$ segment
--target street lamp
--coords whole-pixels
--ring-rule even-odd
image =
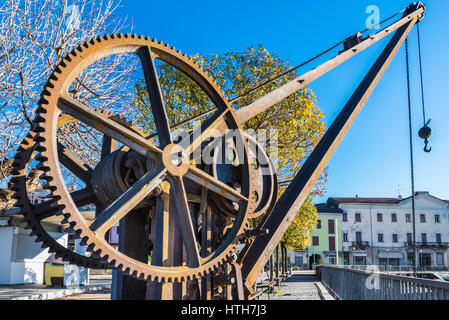
[[[386,250],[387,254],[387,274],[389,271],[389,248],[384,249]]]
[[[422,254],[423,250],[421,249],[419,250],[420,254],[420,260],[421,274],[421,278],[423,275],[423,267],[422,256],[423,256]]]

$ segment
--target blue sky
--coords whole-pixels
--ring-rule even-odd
[[[133,32],[154,37],[170,44],[188,54],[206,54],[245,50],[248,46],[260,44],[272,52],[277,52],[280,57],[296,65],[313,56],[350,35],[365,28],[367,5],[378,5],[382,20],[408,6],[411,0],[357,0],[335,1],[322,0],[306,1],[233,1],[174,1],[168,2],[156,1],[124,0],[117,13],[123,17],[127,16],[133,27]],[[404,197],[410,194],[410,171],[405,64],[405,52],[402,48],[340,146],[329,164],[329,177],[327,185],[327,193],[316,201],[323,201],[330,196],[350,197],[354,195],[392,197],[397,195],[398,184]],[[423,153],[423,141],[416,135],[422,123],[420,98],[416,30],[412,31],[410,38],[411,69],[415,160],[415,190],[427,191],[440,198],[449,199],[448,141],[449,93],[446,77],[449,72],[449,40],[448,0],[433,0],[427,2],[427,14],[421,25],[427,115],[432,119],[431,126],[434,131],[430,144],[433,149],[430,154]],[[327,124],[331,123],[370,67],[386,43],[382,41],[311,84]],[[300,74],[309,69],[299,69]],[[323,59],[331,58],[332,54]]]

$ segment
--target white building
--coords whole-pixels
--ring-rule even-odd
[[[412,198],[356,198],[329,198],[326,204],[317,205],[318,210],[331,210],[341,212],[342,218],[343,261],[347,265],[411,265],[413,260],[412,211]],[[417,257],[417,264],[419,268],[447,269],[449,265],[449,201],[439,199],[426,192],[416,192],[415,200]]]
[[[30,231],[24,228],[25,223],[21,221],[22,217],[18,208],[13,208],[8,210],[0,211],[0,284],[4,285],[25,284],[44,284],[46,275],[48,276],[49,266],[54,263],[63,264],[61,260],[55,259],[54,254],[49,253],[49,249],[41,247],[42,243],[35,243],[36,237],[30,235]],[[88,284],[88,269],[71,266],[64,262],[64,286],[84,284]],[[63,227],[59,222],[58,217],[54,218],[48,218],[43,224],[51,237],[67,248],[69,242],[68,234],[63,232]],[[85,253],[77,249],[85,247],[78,247],[79,239],[75,245],[76,252]]]

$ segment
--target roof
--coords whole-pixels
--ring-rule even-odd
[[[343,211],[336,206],[332,205],[328,203],[322,203],[320,204],[316,204],[315,206],[317,210],[318,213],[343,213]]]
[[[393,204],[398,203],[404,199],[394,198],[368,198],[355,197],[351,198],[329,198],[327,202],[334,206],[338,206],[339,204],[358,203],[370,203],[389,204]]]

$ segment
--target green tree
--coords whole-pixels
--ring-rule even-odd
[[[323,120],[323,115],[318,106],[314,95],[310,88],[306,87],[292,95],[245,123],[245,129],[261,130],[266,128],[267,138],[267,151],[272,154],[272,140],[277,139],[277,159],[272,159],[278,167],[278,181],[287,181],[292,179],[325,131],[325,124]],[[246,52],[233,52],[215,55],[201,56],[197,55],[192,58],[207,72],[211,75],[230,100],[243,94],[253,87],[265,81],[290,69],[290,65],[275,54],[269,52],[261,46],[247,48]],[[200,88],[188,77],[166,63],[159,62],[160,83],[170,123],[172,125],[210,109],[212,105],[208,98]],[[310,242],[309,230],[313,228],[316,223],[316,211],[311,198],[304,203],[282,240],[291,248],[306,248]],[[149,99],[146,93],[144,81],[139,81],[136,85],[136,97],[133,101],[140,111],[140,115],[137,120],[145,130],[152,132],[153,125]],[[283,76],[255,91],[235,101],[232,106],[237,109],[246,105],[270,92],[281,85],[297,77],[294,71]],[[325,174],[317,184],[311,196],[321,193],[324,187]],[[284,192],[281,187],[280,193]]]

